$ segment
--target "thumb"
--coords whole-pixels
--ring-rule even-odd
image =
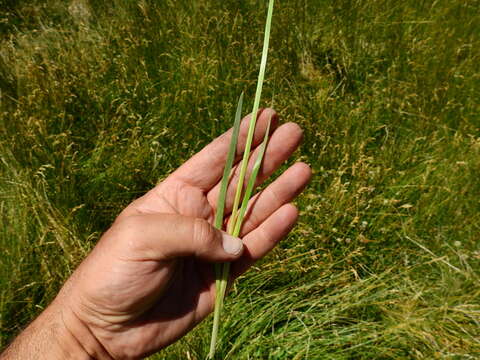
[[[215,228],[204,219],[170,214],[146,214],[127,217],[116,224],[116,231],[121,233],[121,238],[126,240],[129,250],[129,257],[156,260],[167,260],[180,257],[194,256],[209,261],[215,262],[232,261],[240,257],[243,251],[243,244],[241,240]]]

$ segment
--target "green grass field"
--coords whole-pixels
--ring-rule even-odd
[[[226,302],[219,354],[223,359],[480,359],[480,2],[476,0],[454,1],[412,0],[285,0],[276,2],[262,106],[274,106],[285,121],[295,121],[305,129],[304,143],[295,157],[312,165],[313,181],[297,202],[302,212],[298,226],[276,250],[237,282]],[[246,90],[246,109],[251,108],[259,65],[267,1],[256,0],[138,0],[89,0],[0,0],[0,344],[2,348],[51,301],[64,281],[128,202],[144,193],[199,149],[231,126],[238,94]],[[152,359],[204,359],[208,351],[211,317],[202,326]]]

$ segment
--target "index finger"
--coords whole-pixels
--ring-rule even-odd
[[[219,182],[222,176],[232,135],[233,129],[229,130],[214,140],[186,162],[173,173],[170,175],[175,179],[200,189],[203,191],[208,191]],[[278,117],[273,109],[267,108],[259,111],[256,124],[252,145],[253,147],[259,144],[263,139],[271,115],[271,128],[271,132],[275,129],[278,123]],[[251,114],[245,117],[241,122],[236,152],[236,163],[244,151]]]

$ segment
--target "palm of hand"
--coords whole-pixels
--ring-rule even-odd
[[[124,358],[148,355],[175,341],[208,315],[213,309],[215,289],[212,264],[190,257],[161,261],[135,258],[128,249],[116,247],[117,239],[123,235],[114,226],[104,236],[93,253],[84,262],[80,268],[88,269],[96,279],[94,284],[81,284],[84,297],[80,316],[99,340],[115,357]],[[136,200],[125,209],[115,222],[120,224],[142,214],[176,214],[205,219],[212,223],[221,174],[229,140],[229,132],[212,143],[186,163],[168,178],[141,198]],[[254,199],[242,233],[246,251],[232,266],[233,274],[238,276],[255,260],[265,255],[290,229],[296,219],[296,209],[288,204],[304,187],[310,176],[310,169],[305,164],[295,164]],[[263,169],[259,177],[259,182],[265,180],[296,148],[301,138],[301,132],[296,124],[285,124],[272,134]],[[265,131],[267,115],[263,113],[259,118],[254,143],[258,144]],[[226,213],[231,207],[235,181],[235,174],[228,191]],[[239,141],[239,149],[243,148],[248,118],[242,125]],[[106,268],[87,266],[88,262],[96,264],[107,264]],[[90,278],[89,274],[83,274],[83,278]],[[100,261],[95,257],[106,257]]]

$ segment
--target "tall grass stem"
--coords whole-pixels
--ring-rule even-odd
[[[238,208],[241,196],[248,163],[250,154],[253,137],[257,119],[257,115],[259,108],[264,79],[268,53],[272,18],[273,12],[274,0],[270,0],[265,28],[264,39],[260,68],[258,77],[255,97],[246,143],[240,171],[239,178],[230,220],[231,230],[233,230],[237,221],[237,216]]]

